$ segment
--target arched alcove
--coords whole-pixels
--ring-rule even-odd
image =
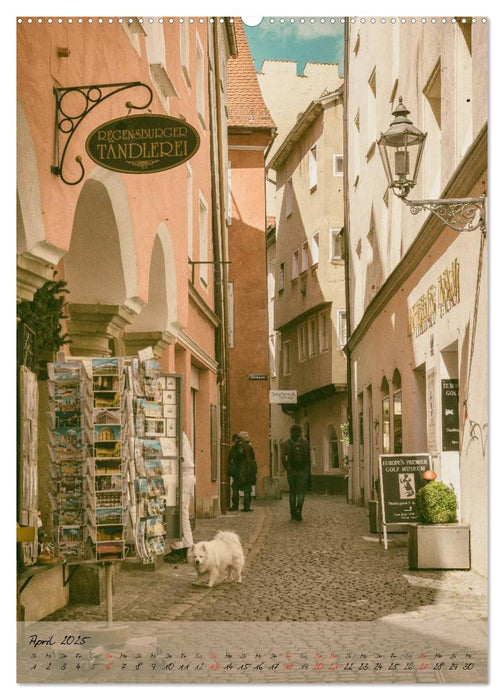
[[[177,319],[177,285],[174,247],[170,231],[163,222],[159,227],[153,244],[149,273],[149,290],[147,303],[141,313],[136,318],[128,330],[134,332],[166,331]]]

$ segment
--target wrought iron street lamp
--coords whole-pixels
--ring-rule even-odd
[[[408,117],[409,113],[400,96],[398,104],[393,112],[394,119],[385,133],[381,133],[378,145],[389,187],[410,209],[411,213],[416,214],[423,210],[432,213],[453,229],[459,231],[486,230],[485,215],[485,197],[474,198],[452,199],[408,200],[407,197],[411,189],[416,185],[427,134],[420,131]]]

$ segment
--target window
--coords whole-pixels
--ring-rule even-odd
[[[385,376],[383,377],[381,385],[382,401],[382,452],[388,455],[391,451],[390,432],[391,424],[390,407],[389,384]]]
[[[228,339],[230,348],[234,348],[235,344],[235,325],[234,321],[235,319],[234,294],[234,282],[228,282]]]
[[[347,341],[347,318],[346,311],[338,311],[338,334],[340,347],[342,348],[346,345]]]
[[[388,396],[382,399],[382,449],[384,454],[390,453],[390,399]]]
[[[306,241],[302,244],[301,253],[301,273],[302,273],[308,270],[309,262],[309,258],[308,241]]]
[[[186,166],[187,180],[187,234],[188,256],[189,260],[193,260],[193,176],[191,167],[188,163]]]
[[[329,317],[329,313],[326,309],[326,311],[320,312],[318,316],[319,338],[319,344],[320,352],[323,352],[329,349],[330,328]]]
[[[343,176],[343,168],[344,166],[343,155],[339,154],[333,154],[333,175],[336,176]]]
[[[292,216],[293,210],[293,188],[292,177],[287,182],[285,188],[285,209],[286,217]]]
[[[312,257],[312,261],[313,265],[314,265],[318,264],[319,260],[319,234],[317,231],[312,237],[311,253]]]
[[[427,196],[439,196],[441,184],[441,140],[442,118],[441,110],[442,82],[441,78],[442,72],[439,60],[423,90],[425,98],[424,109],[424,126],[423,130],[430,134],[425,146],[423,168],[428,177],[423,177]]]
[[[335,469],[339,469],[339,464],[338,441],[337,435],[336,431],[331,424],[327,429],[326,435],[327,445],[327,461],[326,468],[329,470]]]
[[[207,261],[209,256],[208,245],[208,207],[203,197],[200,192],[199,219],[199,242],[200,244],[199,249],[200,261]],[[208,264],[200,264],[200,280],[206,287],[208,284]]]
[[[310,150],[309,155],[309,183],[310,191],[313,191],[317,186],[317,147],[313,146]]]
[[[226,209],[227,207],[226,216],[226,222],[228,226],[232,225],[233,216],[232,203],[232,169],[231,162],[227,161],[227,202]]]
[[[188,88],[191,86],[189,67],[189,25],[187,21],[185,21],[180,24],[180,52],[181,66],[184,79]]]
[[[317,316],[313,316],[308,319],[308,348],[309,356],[311,357],[315,356],[318,352],[318,331]]]
[[[307,358],[307,332],[306,323],[303,323],[298,326],[297,330],[298,348],[298,361],[301,362],[305,361]]]
[[[278,284],[278,288],[279,292],[282,292],[284,288],[285,276],[285,263],[281,262],[279,265]]]
[[[402,453],[402,391],[398,391],[393,394],[393,416],[394,420],[393,424],[394,432],[394,454],[398,454]]]
[[[282,371],[284,377],[290,375],[291,369],[290,343],[291,341],[284,341],[282,344]]]
[[[394,453],[398,454],[402,453],[402,393],[401,388],[402,382],[399,370],[395,368],[392,379],[393,391],[393,445]]]
[[[291,279],[293,280],[297,278],[299,274],[299,251],[296,249],[292,254],[292,264]]]
[[[331,261],[339,261],[343,259],[344,255],[344,244],[343,229],[330,229],[330,257]]]
[[[205,111],[206,101],[205,97],[206,91],[205,75],[204,56],[203,49],[200,42],[199,37],[197,37],[196,56],[196,104],[199,118],[204,128],[206,128],[205,117]]]

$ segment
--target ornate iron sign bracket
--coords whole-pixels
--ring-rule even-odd
[[[79,125],[89,113],[106,99],[120,92],[131,88],[142,87],[148,91],[149,96],[147,102],[141,105],[135,105],[130,102],[126,102],[127,109],[143,110],[148,108],[152,101],[153,95],[151,88],[143,82],[122,83],[58,88],[52,88],[56,101],[55,134],[55,159],[56,165],[51,165],[51,172],[60,177],[63,182],[68,185],[78,185],[84,177],[84,169],[81,156],[76,156],[75,161],[80,165],[80,176],[72,181],[65,178],[63,174],[64,161],[71,141]],[[75,96],[79,104],[76,113],[72,113],[72,107],[75,107]],[[61,148],[60,140],[62,134],[67,137]],[[70,104],[66,107],[65,102]]]
[[[417,214],[423,210],[432,213],[452,229],[460,232],[465,231],[473,231],[479,228],[486,235],[485,197],[460,199],[419,200],[415,201],[406,199],[406,197],[401,197],[402,201],[409,207],[412,214]]]

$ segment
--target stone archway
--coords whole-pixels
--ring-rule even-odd
[[[124,338],[127,350],[131,354],[146,346],[152,346],[156,355],[160,356],[165,347],[173,341],[178,329],[178,305],[177,282],[174,245],[171,234],[166,224],[161,223],[158,229],[152,249],[149,276],[149,290],[148,301],[141,314],[135,318]]]
[[[64,251],[47,242],[39,180],[39,173],[36,150],[31,136],[29,124],[23,106],[17,102],[17,177],[16,190],[17,266],[17,299],[31,301],[35,292],[46,282],[52,279],[54,266],[58,263]]]
[[[68,327],[72,342],[71,349],[73,355],[88,355],[105,356],[112,353],[111,341],[119,337],[126,326],[131,323],[144,304],[138,297],[138,277],[134,241],[129,202],[125,186],[118,174],[97,168],[83,186],[75,211],[70,248],[64,259],[65,276],[70,292],[68,311],[70,316]]]

